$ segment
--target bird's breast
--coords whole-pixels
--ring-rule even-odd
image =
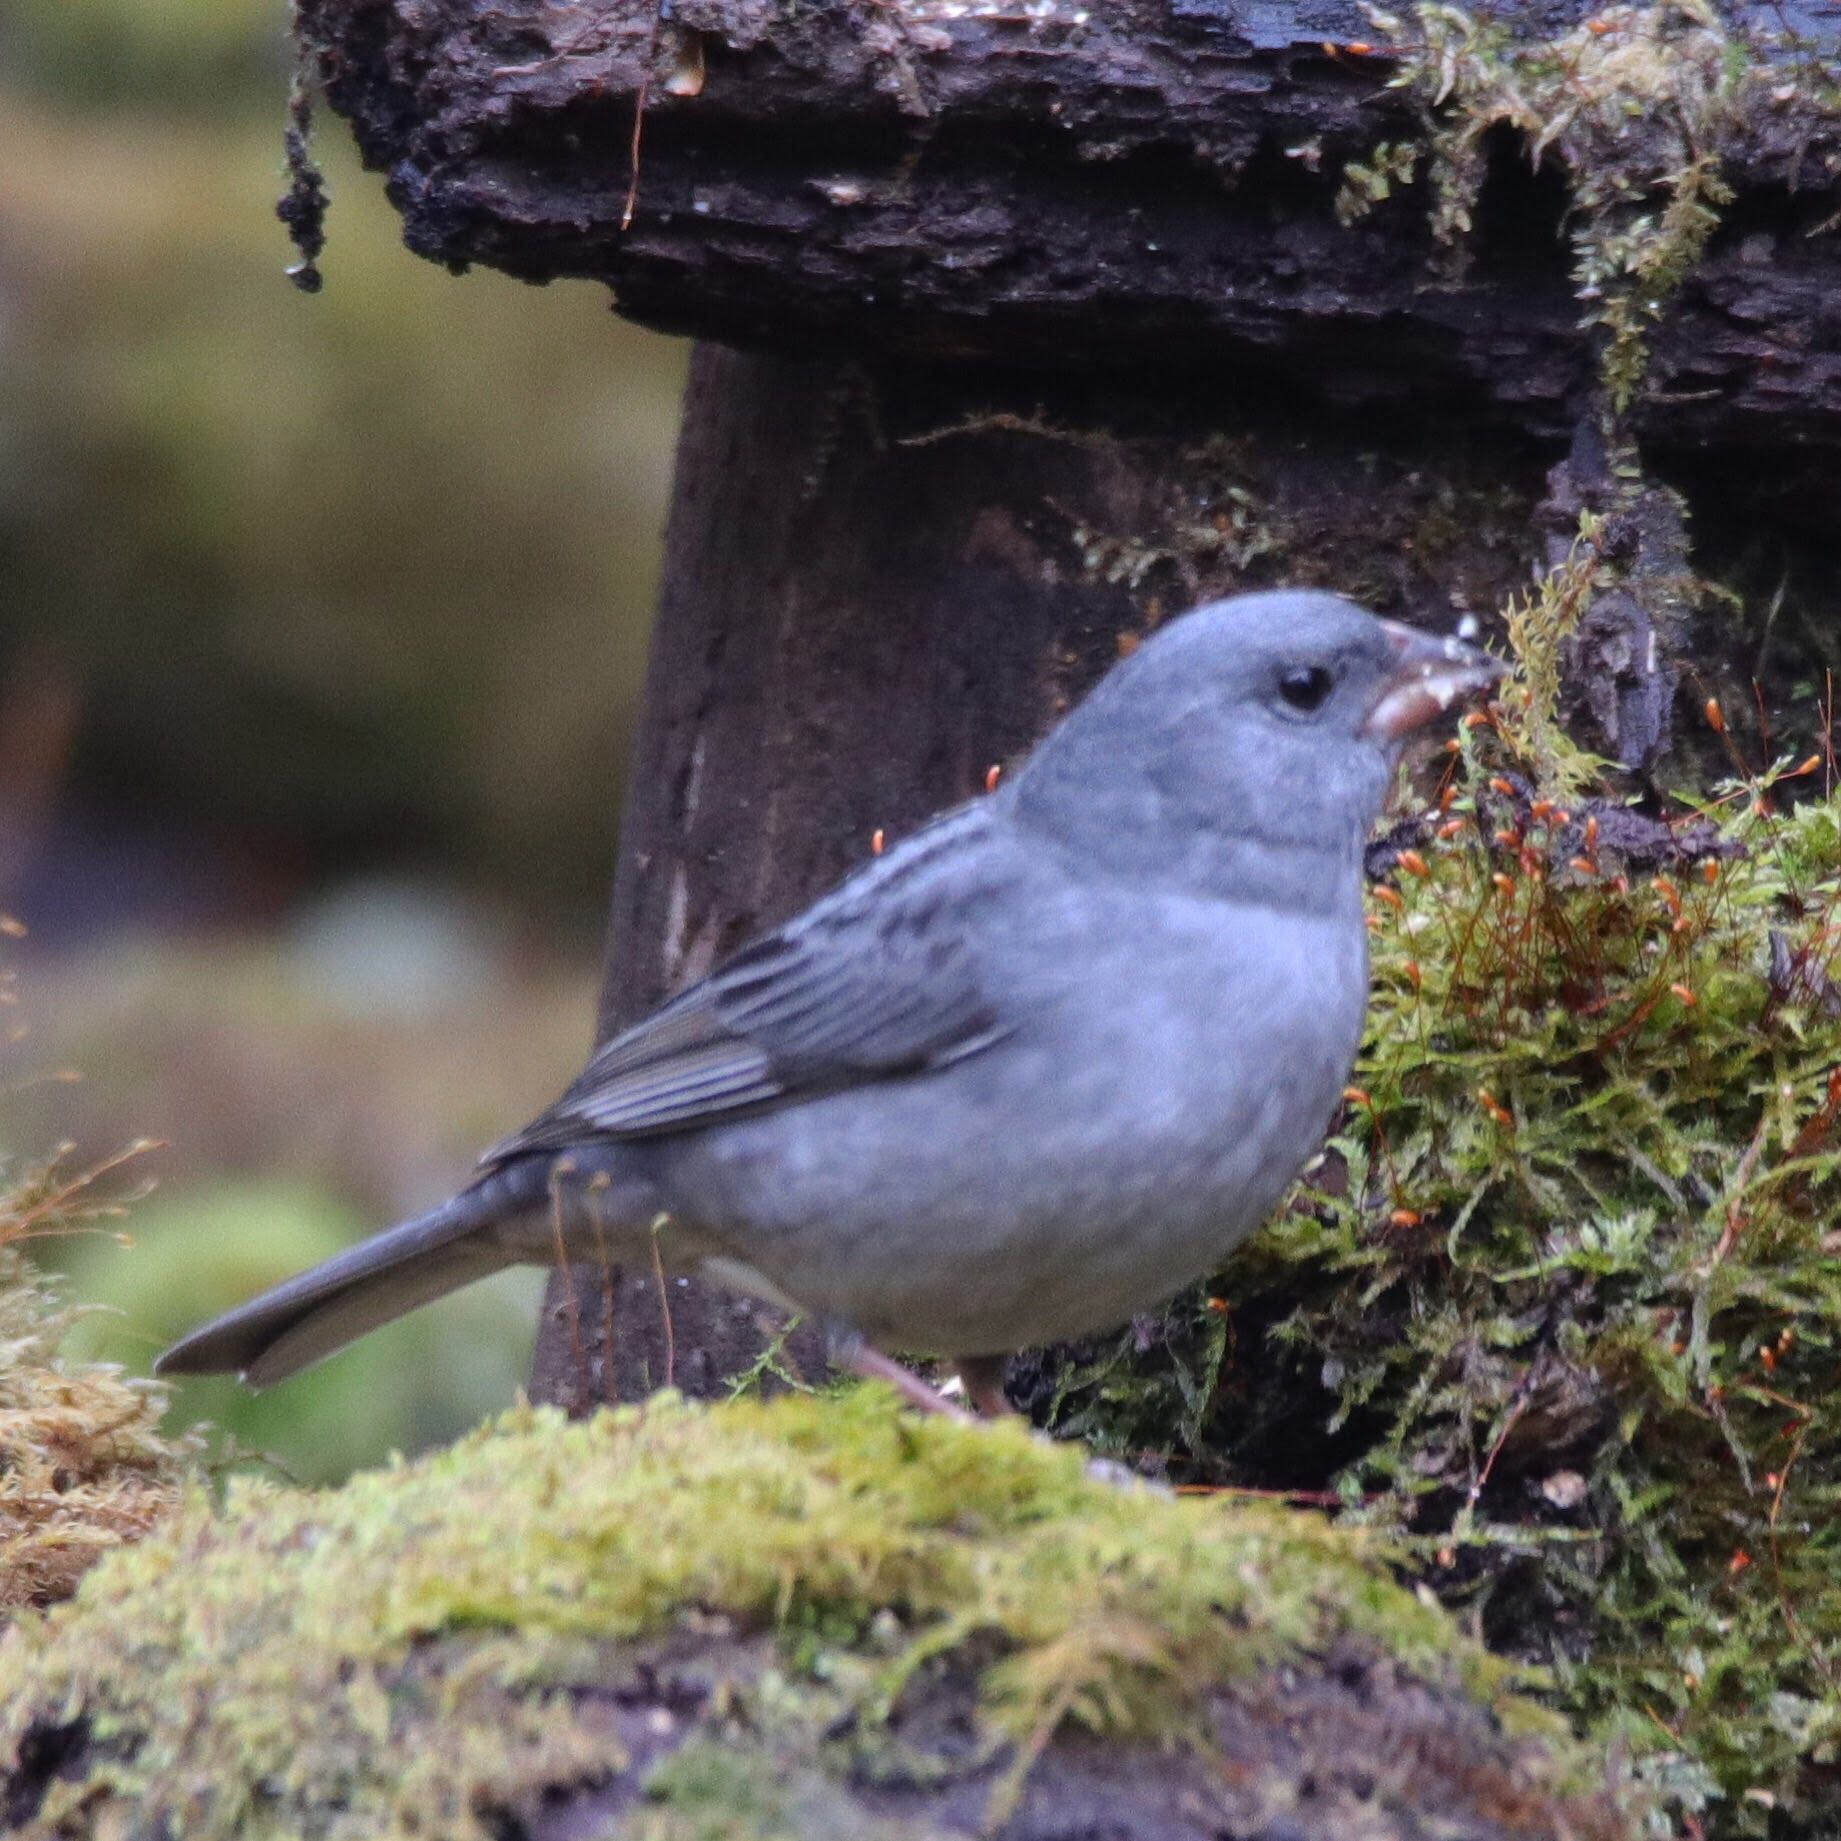
[[[1058,959],[1023,955],[1012,987],[993,992],[1016,1025],[1000,1043],[945,1070],[860,1087],[708,1134],[680,1163],[685,1207],[719,1222],[733,1243],[791,1295],[901,1347],[945,1353],[1001,1350],[1090,1332],[1119,1322],[1207,1272],[1266,1216],[1322,1138],[1358,1040],[1366,987],[1362,929],[1254,914],[1229,918],[1194,907],[1136,912],[1135,925],[1068,948]]]

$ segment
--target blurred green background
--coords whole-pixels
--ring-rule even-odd
[[[684,352],[616,321],[599,289],[531,289],[486,272],[456,280],[405,253],[378,177],[359,172],[341,123],[323,117],[318,147],[332,196],[324,292],[307,298],[282,278],[292,254],[274,214],[290,57],[283,0],[12,0],[0,13],[0,905],[31,930],[3,943],[13,1002],[0,1146],[16,1169],[64,1142],[73,1172],[140,1136],[166,1141],[111,1179],[114,1192],[156,1185],[112,1231],[42,1245],[82,1298],[114,1307],[85,1324],[89,1347],[140,1370],[177,1330],[451,1187],[481,1147],[554,1093],[588,1046],[598,931],[655,580]],[[426,1311],[271,1396],[188,1383],[179,1404],[311,1479],[448,1437],[512,1395],[524,1374],[535,1317],[536,1276],[513,1275]]]

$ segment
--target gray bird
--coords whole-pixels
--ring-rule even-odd
[[[957,1411],[882,1349],[954,1360],[975,1403],[995,1409],[1009,1351],[1109,1329],[1212,1270],[1273,1208],[1328,1126],[1357,1051],[1368,993],[1361,855],[1407,733],[1490,685],[1500,668],[1472,646],[1383,621],[1328,593],[1289,590],[1217,601],[1165,626],[1116,667],[996,792],[947,812],[597,1051],[559,1101],[489,1153],[461,1192],[219,1318],[164,1353],[162,1374],[236,1372],[256,1387],[282,1380],[377,1326],[510,1263],[552,1261],[559,1235],[572,1257],[663,1263],[821,1321],[839,1363],[892,1382],[920,1406]]]

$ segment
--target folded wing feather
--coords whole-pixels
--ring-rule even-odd
[[[988,848],[989,821],[981,807],[968,807],[937,822],[859,873],[788,926],[759,940],[601,1048],[556,1105],[486,1155],[488,1166],[529,1151],[560,1148],[592,1134],[627,1139],[683,1130],[838,1087],[909,1073],[978,1051],[1004,1034],[980,975],[976,917],[1003,855]]]

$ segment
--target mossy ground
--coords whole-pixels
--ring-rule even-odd
[[[16,1824],[39,1834],[478,1836],[536,1833],[543,1794],[601,1785],[609,1834],[922,1834],[899,1810],[842,1827],[840,1811],[882,1783],[973,1779],[975,1821],[1000,1822],[1054,1735],[1072,1730],[1129,1742],[1174,1782],[1209,1755],[1222,1694],[1275,1692],[1269,1671],[1335,1655],[1429,1685],[1445,1730],[1541,1722],[1498,1665],[1431,1604],[1388,1578],[1377,1537],[1269,1505],[1184,1501],[1087,1479],[1079,1452],[1046,1444],[1016,1424],[974,1429],[905,1417],[878,1389],[697,1409],[668,1397],[573,1424],[548,1411],[520,1411],[443,1453],[314,1493],[243,1481],[218,1508],[201,1492],[160,1531],[97,1568],[74,1604],[20,1630],[0,1656],[0,1776]],[[1602,1800],[1565,1801],[1563,1765],[1538,1741],[1486,1737],[1463,1765],[1494,1801],[1454,1833],[1615,1834],[1619,1823]],[[950,1741],[903,1742],[897,1720],[946,1671],[968,1690]]]

